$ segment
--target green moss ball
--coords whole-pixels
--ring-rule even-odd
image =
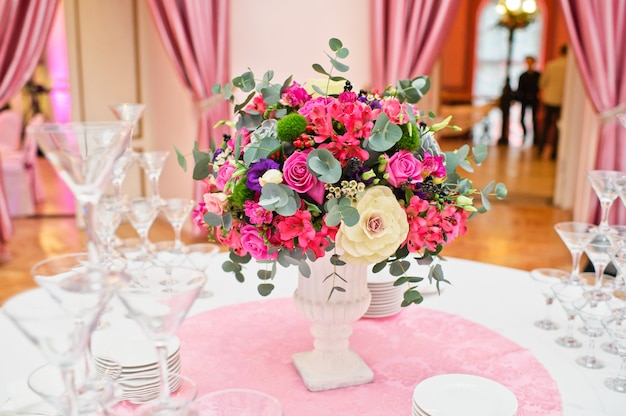
[[[232,204],[237,207],[243,208],[245,201],[254,199],[255,194],[253,190],[249,189],[246,184],[247,180],[247,177],[241,177],[236,183],[229,198]]]
[[[307,121],[305,117],[297,113],[291,113],[277,121],[277,135],[279,140],[286,142],[292,142],[299,137],[306,131]]]
[[[409,128],[410,123],[408,123],[400,126],[402,130],[403,134],[401,139],[396,144],[399,150],[407,150],[413,152],[419,148],[420,144],[420,138],[417,127],[413,125]],[[412,134],[408,133],[410,128],[411,133]]]

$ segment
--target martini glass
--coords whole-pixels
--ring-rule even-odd
[[[95,232],[95,224],[96,206],[106,186],[113,169],[116,160],[124,151],[128,145],[132,124],[119,121],[117,122],[83,122],[59,124],[49,123],[29,127],[28,132],[36,138],[38,144],[58,174],[68,186],[81,206],[85,208],[85,225],[88,241],[87,245],[90,255],[95,256],[100,252],[101,244]]]
[[[214,263],[215,257],[219,251],[219,247],[217,245],[209,243],[196,243],[185,246],[186,259],[189,264],[195,269],[204,273],[207,279],[207,282],[201,291],[198,297],[201,298],[208,298],[214,295],[213,291],[208,288],[208,279],[211,273],[211,268],[214,267]]]
[[[194,200],[183,198],[169,198],[163,200],[161,208],[174,230],[175,235],[173,251],[179,253],[183,252],[183,244],[181,240],[181,233],[183,225],[185,221],[191,212],[195,204]]]
[[[145,260],[149,259],[149,230],[158,215],[160,206],[160,200],[153,197],[140,197],[129,200],[126,209],[126,216],[142,241],[141,254],[136,260]]]
[[[179,405],[174,401],[170,401],[170,386],[167,362],[168,356],[168,344],[175,335],[184,318],[197,297],[206,280],[204,273],[190,268],[178,266],[148,266],[130,269],[132,279],[128,285],[120,289],[117,293],[130,315],[139,325],[155,345],[160,378],[160,392],[159,397],[156,401],[140,406],[135,414],[166,414],[171,408],[175,408]]]
[[[40,289],[30,289],[8,299],[4,304],[2,310],[6,315],[27,338],[40,349],[48,362],[58,367],[61,372],[63,383],[65,387],[66,407],[58,410],[69,416],[80,416],[78,395],[75,382],[74,366],[82,359],[89,338],[88,334],[93,330],[96,319],[86,320],[77,325],[75,317],[44,291]]]
[[[621,172],[608,170],[593,170],[588,172],[587,178],[600,202],[601,208],[601,218],[599,226],[599,229],[601,233],[607,232],[609,228],[608,219],[608,215],[611,207],[614,201],[619,195],[619,186],[615,183],[625,174]]]
[[[554,291],[552,290],[552,286],[566,279],[571,275],[567,272],[559,269],[549,268],[540,268],[531,270],[530,274],[532,279],[537,285],[545,299],[546,306],[546,310],[544,318],[535,322],[534,325],[539,328],[545,330],[555,330],[559,328],[558,324],[553,321],[550,313],[555,297]]]
[[[611,261],[611,257],[608,250],[612,247],[611,241],[607,238],[596,238],[585,245],[585,253],[593,265],[595,273],[594,283],[594,287],[585,293],[585,296],[589,296],[593,297],[598,301],[603,300],[605,301],[610,299],[612,296],[603,289],[603,280],[605,269]]]
[[[585,332],[589,339],[588,350],[586,354],[577,358],[576,362],[583,367],[591,369],[599,369],[605,366],[604,362],[596,356],[596,339],[604,334],[604,328],[601,322],[610,318],[614,315],[614,310],[608,302],[604,300],[599,300],[593,296],[583,296],[585,297],[574,300],[572,304],[578,316],[582,319],[585,328]]]
[[[626,314],[622,313],[615,314],[609,318],[602,321],[602,325],[615,345],[621,360],[621,364],[618,371],[618,374],[614,377],[607,378],[604,383],[606,387],[616,392],[622,393],[626,393]]]
[[[562,222],[555,224],[554,228],[570,252],[572,259],[572,267],[570,280],[574,282],[581,282],[580,273],[580,259],[584,251],[585,245],[593,239],[597,232],[597,226],[589,223],[579,222]]]
[[[132,148],[132,138],[134,130],[146,107],[144,104],[130,103],[123,103],[115,105],[111,105],[110,108],[118,120],[130,123],[132,124],[128,146],[123,153],[118,159],[115,164],[111,179],[114,189],[115,194],[118,198],[122,198],[121,186],[127,174],[137,157]]]
[[[139,162],[151,183],[153,197],[160,198],[159,189],[159,179],[164,167],[166,161],[170,153],[167,151],[145,151],[138,154]]]
[[[582,285],[577,283],[572,283],[567,281],[563,281],[552,286],[552,289],[556,297],[565,311],[567,316],[567,325],[565,334],[555,340],[558,345],[567,348],[580,348],[582,345],[580,341],[573,336],[573,329],[574,321],[577,315],[572,303],[577,299],[583,297],[584,289]]]

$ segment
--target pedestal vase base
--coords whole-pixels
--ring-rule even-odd
[[[374,376],[373,372],[355,351],[349,349],[338,352],[325,352],[316,350],[294,354],[292,360],[304,383],[309,391],[322,391],[364,384],[373,381]]]

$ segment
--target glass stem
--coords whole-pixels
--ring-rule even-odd
[[[544,321],[546,322],[550,322],[551,320],[551,311],[554,299],[550,297],[546,297],[546,304]]]
[[[595,282],[594,286],[596,290],[601,290],[603,283],[604,271],[607,265],[603,264],[597,264],[599,265],[594,265],[595,269]]]
[[[181,240],[181,236],[182,226],[177,226],[175,227],[174,228],[175,237],[174,244],[174,248],[179,251],[181,250],[183,245]]]
[[[604,233],[609,230],[608,217],[609,211],[612,204],[611,202],[605,201],[601,201],[601,219],[599,224],[599,228],[600,232]]]
[[[626,354],[622,354],[621,357],[621,361],[617,376],[617,380],[621,383],[625,385],[626,385]]]
[[[568,314],[567,321],[567,323],[565,337],[569,339],[573,338],[574,322],[576,315]]]
[[[75,385],[75,379],[73,370],[70,368],[62,368],[62,376],[66,392],[68,399],[68,416],[79,416],[78,402],[78,398]]]
[[[99,255],[101,251],[101,245],[96,232],[95,233],[96,215],[97,215],[96,208],[96,202],[91,200],[84,202],[85,223],[85,227],[87,238],[87,250],[90,261],[97,264],[99,261]]]
[[[578,279],[580,275],[580,258],[582,254],[582,252],[575,250],[571,252],[572,258],[572,274],[571,278],[574,279]]]
[[[587,355],[589,357],[595,359],[595,347],[596,341],[595,336],[589,336],[589,343]]]
[[[159,397],[160,401],[164,403],[168,401],[170,396],[170,387],[168,369],[168,362],[167,364],[168,357],[167,344],[162,341],[157,341],[155,342],[159,372],[161,378],[160,389],[160,393]]]

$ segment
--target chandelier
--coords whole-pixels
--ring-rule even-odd
[[[536,0],[498,0],[495,8],[500,17],[498,25],[512,30],[524,28],[534,21],[537,15],[537,7]]]

